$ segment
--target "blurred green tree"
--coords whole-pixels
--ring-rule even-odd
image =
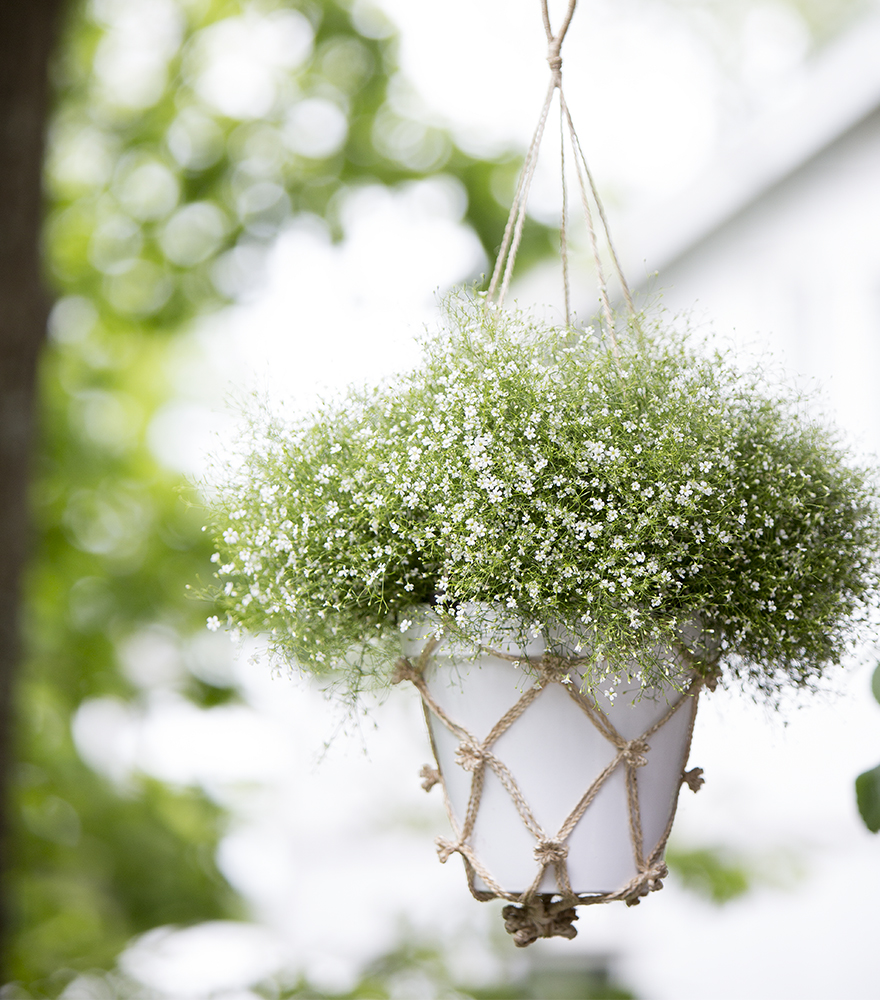
[[[3,571],[0,575],[0,598],[5,612],[0,623],[0,871],[8,868],[10,841],[7,794],[13,759],[12,708],[14,677],[20,654],[18,610],[20,601],[22,574],[27,556],[27,484],[33,434],[35,375],[39,352],[44,339],[47,304],[40,280],[39,237],[41,218],[40,181],[44,126],[48,101],[46,67],[54,36],[58,4],[52,0],[37,0],[27,7],[7,4],[0,7],[0,219],[4,220],[0,230],[0,547],[3,553]],[[0,893],[0,943],[8,938],[7,886],[3,884]]]
[[[55,93],[46,172],[45,262],[50,286],[58,297],[39,374],[39,439],[31,487],[31,533],[26,532],[25,495],[29,415],[46,309],[38,284],[39,172],[46,107],[45,69],[61,0],[0,4],[0,216],[9,223],[0,229],[0,400],[0,521],[6,557],[0,700],[0,762],[11,782],[5,892],[10,922],[1,939],[7,974],[36,995],[56,996],[79,970],[108,967],[131,936],[152,927],[241,914],[241,904],[213,863],[224,814],[200,789],[171,787],[137,774],[114,780],[86,766],[72,736],[72,719],[93,698],[136,707],[145,694],[121,666],[120,649],[157,625],[183,645],[203,624],[207,608],[184,598],[185,585],[210,574],[199,520],[177,497],[178,478],[159,464],[147,444],[150,419],[173,394],[166,368],[177,336],[194,317],[232,300],[251,285],[276,234],[298,213],[317,213],[341,236],[340,209],[346,192],[366,182],[392,185],[440,173],[456,177],[468,195],[466,216],[491,257],[507,214],[492,192],[509,187],[520,163],[515,155],[480,161],[457,146],[453,134],[406,111],[393,28],[374,6],[357,0],[74,0],[65,7],[61,42],[50,70]],[[17,765],[9,768],[9,690],[18,652],[15,609],[28,539],[31,557],[24,581],[21,670],[15,690]],[[858,0],[795,0],[821,38]],[[554,248],[554,234],[530,220],[518,262],[523,269]],[[182,693],[205,707],[236,696],[229,690],[191,678],[180,682]],[[745,6],[725,0],[687,0],[699,17]]]
[[[40,375],[40,438],[32,491],[35,550],[26,578],[23,669],[17,690],[18,727],[9,885],[13,924],[6,955],[10,977],[51,996],[81,969],[108,967],[130,937],[157,925],[240,915],[240,904],[213,864],[214,847],[222,830],[222,811],[197,788],[173,788],[135,774],[118,783],[86,766],[77,750],[70,725],[80,707],[94,698],[135,705],[144,695],[120,667],[120,647],[157,624],[184,639],[204,627],[206,607],[185,597],[186,584],[211,575],[200,519],[179,500],[177,478],[159,465],[146,441],[150,418],[172,394],[166,369],[175,336],[194,317],[231,300],[252,282],[266,249],[289,218],[304,211],[319,214],[339,236],[340,193],[362,183],[394,184],[442,172],[456,176],[468,194],[467,220],[490,250],[499,240],[506,211],[491,194],[494,171],[516,174],[517,160],[478,161],[458,148],[448,132],[406,117],[389,91],[396,67],[393,29],[378,11],[364,4],[233,0],[94,0],[68,8],[62,43],[52,68],[57,100],[49,134],[45,250],[50,284],[58,295]],[[190,678],[184,693],[204,706],[234,694]],[[534,258],[552,249],[548,231],[532,223],[527,250]]]

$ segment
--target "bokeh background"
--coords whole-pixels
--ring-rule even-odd
[[[637,997],[646,1000],[875,997],[880,988],[870,938],[880,873],[880,843],[860,824],[852,780],[880,758],[880,710],[869,693],[871,651],[862,651],[817,699],[786,702],[777,713],[720,690],[701,707],[691,761],[707,771],[700,795],[683,792],[667,888],[641,906],[584,909],[576,942],[545,941],[517,954],[503,932],[498,905],[473,902],[455,860],[440,867],[432,843],[445,822],[437,791],[426,797],[416,775],[429,754],[415,693],[397,690],[352,720],[304,681],[271,671],[254,641],[241,647],[205,629],[211,550],[197,484],[232,446],[240,400],[256,389],[287,408],[302,408],[352,382],[373,381],[417,362],[416,334],[435,319],[439,295],[490,270],[548,76],[538,0],[376,0],[71,0],[52,67],[54,95],[46,170],[45,271],[56,299],[40,375],[40,434],[32,492],[34,543],[24,606],[25,656],[18,687],[10,903],[14,926],[6,998],[249,1000],[260,997],[539,998]],[[823,393],[815,405],[833,415],[858,455],[874,456],[880,437],[880,8],[866,0],[582,0],[563,51],[566,93],[631,280],[645,299],[748,351],[771,352],[784,376]],[[560,316],[559,188],[553,138],[536,180],[513,296]],[[584,232],[573,231],[573,300],[581,317],[593,314],[597,300]]]

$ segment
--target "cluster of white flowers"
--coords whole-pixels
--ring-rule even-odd
[[[460,304],[451,309],[449,329],[428,343],[422,368],[394,384],[318,412],[308,424],[292,430],[270,421],[255,424],[249,458],[223,483],[217,521],[220,601],[231,625],[268,631],[282,652],[319,667],[342,663],[360,680],[375,662],[393,660],[393,638],[409,628],[420,604],[469,628],[457,609],[474,602],[515,612],[515,619],[548,634],[560,628],[586,648],[623,662],[697,618],[738,668],[761,679],[781,670],[804,682],[840,655],[846,624],[874,590],[878,523],[864,475],[847,467],[828,435],[802,421],[791,403],[765,395],[756,376],[743,376],[721,357],[700,358],[667,334],[632,329],[619,359],[591,334],[550,329],[523,317]]]

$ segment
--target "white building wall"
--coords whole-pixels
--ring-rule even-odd
[[[720,910],[684,897],[676,887],[647,902],[637,917],[612,913],[591,929],[608,946],[629,938],[623,969],[645,1000],[799,1000],[844,997],[863,1000],[878,995],[877,973],[863,942],[876,921],[874,895],[880,882],[880,840],[863,829],[856,811],[852,783],[855,775],[880,761],[880,710],[869,695],[870,662],[833,677],[834,694],[790,705],[778,717],[730,692],[716,692],[700,708],[691,763],[706,768],[707,785],[695,798],[684,791],[673,837],[680,845],[725,844],[757,855],[780,849],[779,875],[794,858],[803,871],[788,888],[764,888]],[[859,449],[880,453],[880,110],[663,267],[648,287],[671,312],[688,311],[739,346],[769,351],[800,384],[824,387],[828,412]],[[655,239],[656,262],[648,258],[642,268],[653,272],[661,259],[662,239]]]
[[[880,115],[878,111],[789,177],[771,189],[660,272],[656,286],[663,290],[663,302],[673,311],[693,309],[695,316],[708,319],[722,336],[732,333],[738,344],[770,349],[791,373],[820,381],[839,424],[860,446],[872,452],[880,452]]]

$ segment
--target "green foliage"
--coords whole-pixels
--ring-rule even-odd
[[[101,778],[84,773],[69,752],[64,783],[48,771],[27,764],[21,782],[21,863],[10,883],[11,893],[18,903],[17,918],[22,929],[10,973],[33,987],[65,967],[73,973],[97,966],[108,967],[132,937],[159,924],[195,922],[208,914],[239,916],[242,908],[214,865],[213,853],[221,812],[193,790],[175,791],[152,780],[139,779],[122,795],[113,792]],[[60,797],[66,793],[77,806]]]
[[[213,851],[222,828],[222,812],[196,789],[174,790],[140,778],[119,789],[84,765],[71,738],[70,721],[83,700],[99,696],[135,697],[134,685],[119,671],[117,645],[149,623],[161,622],[182,633],[191,632],[199,618],[199,604],[181,599],[186,582],[204,559],[198,524],[175,495],[175,478],[157,467],[144,442],[144,421],[158,392],[156,368],[162,355],[149,342],[131,335],[114,339],[107,333],[106,347],[123,352],[138,368],[134,378],[108,365],[92,368],[79,350],[60,344],[45,358],[43,369],[43,441],[34,488],[34,517],[40,544],[29,574],[24,624],[29,656],[18,692],[19,760],[14,866],[9,882],[17,933],[8,962],[11,973],[22,982],[37,984],[62,969],[76,970],[107,965],[132,936],[159,924],[237,915],[240,906],[213,864]],[[102,346],[97,337],[89,345],[96,351]]]
[[[722,849],[708,847],[688,850],[680,849],[669,849],[666,853],[666,861],[671,871],[681,882],[684,887],[718,905],[726,903],[743,896],[750,890],[753,878],[748,866],[742,859],[732,856],[730,852]]]
[[[633,669],[647,686],[663,669],[657,645],[675,643],[697,622],[703,633],[692,651],[707,667],[720,657],[730,676],[769,692],[785,684],[808,685],[842,656],[852,627],[876,596],[879,523],[868,473],[848,467],[831,434],[800,415],[798,398],[781,388],[769,393],[760,372],[740,373],[727,357],[697,355],[681,337],[642,318],[625,333],[619,354],[589,331],[554,329],[519,315],[459,301],[451,304],[444,330],[426,342],[422,368],[373,393],[354,392],[293,427],[272,420],[254,425],[248,454],[217,491],[219,601],[230,625],[268,633],[278,652],[318,671],[340,666],[352,691],[400,655],[394,639],[414,625],[438,633],[449,626],[474,643],[543,634],[597,673]],[[431,604],[426,627],[420,610]]]
[[[676,844],[667,848],[665,859],[671,874],[685,889],[710,902],[719,906],[735,900],[759,888],[792,889],[799,883],[804,875],[802,859],[789,846],[767,851],[749,852],[725,846],[706,845],[699,847],[687,847]]]
[[[268,984],[257,988],[258,994],[269,1000],[390,1000],[394,997],[414,996],[433,997],[439,1000],[596,1000],[635,1000],[635,995],[614,981],[604,963],[592,961],[589,955],[565,962],[558,956],[551,964],[535,963],[528,975],[479,987],[469,986],[456,981],[443,955],[436,949],[406,943],[371,963],[353,989],[341,993],[320,991],[305,980],[292,984]]]
[[[52,273],[65,289],[87,296],[105,320],[142,329],[174,330],[194,316],[252,287],[265,250],[290,217],[307,212],[325,218],[336,236],[342,235],[341,211],[348,191],[362,184],[399,184],[442,172],[457,179],[467,200],[465,216],[491,254],[501,237],[507,209],[492,195],[494,174],[515,174],[520,162],[509,154],[491,162],[477,159],[460,150],[447,132],[409,115],[401,81],[389,89],[396,70],[396,41],[388,25],[367,37],[345,0],[255,3],[248,0],[213,0],[197,4],[168,0],[154,5],[97,3],[75,14],[55,71],[62,98],[54,118],[47,174],[53,206],[47,225],[47,250]],[[531,223],[526,234],[524,265],[552,250],[550,229]],[[152,41],[153,75],[120,72],[119,63]]]
[[[302,977],[294,981],[282,974],[253,986],[247,995],[273,1000],[390,1000],[401,997],[422,997],[440,1000],[616,1000],[635,1000],[635,995],[616,981],[602,956],[582,955],[572,958],[558,955],[550,962],[535,961],[527,973],[513,976],[502,973],[495,981],[478,986],[462,983],[451,970],[447,955],[436,946],[415,944],[405,939],[397,947],[371,962],[350,989],[339,991],[321,989]],[[155,992],[139,985],[118,971],[103,973],[96,969],[77,977],[72,984],[69,970],[29,989],[17,984],[7,988],[2,995],[9,1000],[40,1000],[57,994],[59,984],[69,984],[70,996],[124,998],[128,1000],[154,1000]]]
[[[241,905],[214,865],[213,852],[223,827],[221,810],[196,789],[175,790],[137,776],[123,788],[90,771],[80,758],[71,735],[71,718],[86,699],[105,696],[137,698],[133,684],[120,672],[117,646],[147,625],[159,622],[182,634],[193,631],[200,617],[199,604],[182,600],[185,584],[205,559],[198,523],[175,493],[176,478],[158,467],[145,443],[147,416],[165,395],[162,346],[136,331],[99,327],[85,300],[68,300],[54,318],[58,339],[42,365],[42,446],[36,467],[32,510],[39,543],[28,577],[24,624],[28,656],[18,694],[19,760],[14,863],[9,882],[16,936],[7,962],[14,977],[37,988],[52,975],[108,965],[132,936],[160,924],[239,915]]]
[[[855,784],[857,807],[864,823],[871,832],[876,833],[880,830],[880,764],[878,766],[860,774],[856,779]]]
[[[873,833],[880,832],[880,764],[878,766],[862,773],[855,780],[856,803],[861,817],[866,827]],[[876,701],[880,704],[880,664],[872,673],[871,687],[872,693]]]

